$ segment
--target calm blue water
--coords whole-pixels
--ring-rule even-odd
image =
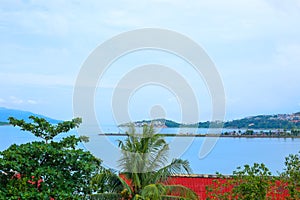
[[[170,157],[180,157],[189,160],[194,173],[201,174],[215,174],[215,172],[219,172],[223,174],[231,174],[233,170],[235,170],[237,166],[242,166],[245,164],[253,164],[254,162],[263,163],[271,170],[274,175],[283,170],[284,164],[284,158],[290,154],[294,154],[300,151],[300,139],[266,138],[219,138],[217,142],[208,155],[200,159],[199,152],[205,141],[205,138],[185,138],[179,137],[174,138],[168,137],[166,139],[170,144]],[[99,136],[94,132],[92,131],[86,134],[90,137],[90,142],[81,146],[81,147],[91,151],[97,156],[101,158],[106,166],[117,169],[118,167],[118,160],[120,157],[120,152],[117,146],[117,139],[124,139],[124,137],[111,137]],[[19,144],[36,140],[36,138],[29,133],[20,131],[16,128],[8,126],[0,126],[0,151],[4,150],[14,143]],[[189,130],[167,129],[163,129],[159,132],[166,133],[175,133],[180,132],[184,133],[189,132],[206,133],[207,129]],[[104,127],[102,132],[111,132],[115,133],[122,132],[125,130],[120,130],[116,127]],[[72,131],[70,134],[78,135],[77,131]],[[64,136],[60,136],[57,140]]]

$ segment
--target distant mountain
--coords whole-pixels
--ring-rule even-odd
[[[134,126],[140,127],[146,124],[152,124],[156,127],[166,127],[170,128],[187,127],[201,128],[218,127],[223,124],[223,128],[244,129],[292,129],[297,128],[295,129],[300,129],[300,112],[296,112],[298,113],[288,114],[262,115],[252,116],[230,121],[222,122],[218,121],[212,122],[208,121],[204,122],[200,122],[192,124],[182,124],[171,120],[163,119],[145,120],[133,122]],[[131,124],[129,123],[119,125],[122,126],[128,126]]]
[[[8,119],[9,117],[13,117],[18,119],[22,119],[26,121],[26,122],[30,122],[30,120],[28,117],[32,115],[38,117],[44,118],[45,119],[51,123],[55,124],[61,122],[60,120],[53,119],[45,116],[43,115],[38,114],[26,111],[14,109],[10,109],[2,107],[0,107],[0,123],[1,121],[0,125],[3,124],[1,125],[8,123]]]

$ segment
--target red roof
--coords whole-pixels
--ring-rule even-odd
[[[181,185],[191,189],[197,194],[200,200],[202,199],[206,199],[208,196],[206,192],[206,187],[209,186],[215,185],[215,187],[218,181],[218,184],[225,184],[228,179],[224,178],[226,179],[219,178],[215,176],[209,175],[181,175],[177,176],[173,176],[168,179],[167,184],[172,185]],[[273,200],[278,200],[287,199],[288,196],[289,198],[289,193],[287,189],[286,188],[286,184],[283,183],[279,181],[276,181],[274,186],[270,190],[267,195]],[[122,173],[120,176],[126,183],[130,185],[131,181],[125,178],[125,177]],[[223,192],[227,192],[232,188],[226,188],[221,191]]]
[[[169,184],[176,185],[181,185],[189,188],[193,190],[198,195],[199,199],[206,199],[207,195],[206,194],[206,186],[211,185],[215,182],[212,181],[217,180],[217,178],[200,177],[186,176],[173,176],[168,182]]]
[[[225,183],[226,179],[222,179],[214,177],[193,176],[172,176],[168,182],[173,185],[175,184],[184,186],[189,188],[196,192],[199,197],[199,199],[206,199],[207,197],[206,190],[206,186],[216,184],[216,180],[220,182],[221,183]],[[271,198],[275,200],[286,199],[289,195],[289,194],[287,190],[282,183],[278,182],[276,182],[276,188],[275,188],[268,193],[268,196],[273,197]]]

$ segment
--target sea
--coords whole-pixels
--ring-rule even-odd
[[[297,154],[300,150],[300,138],[234,138],[212,137],[165,137],[170,146],[169,159],[166,165],[174,158],[179,158],[188,160],[192,169],[194,174],[206,174],[213,175],[217,172],[226,175],[230,175],[238,167],[247,164],[251,165],[255,163],[264,163],[274,176],[284,171],[284,159],[290,154]],[[74,135],[78,136],[83,135],[88,136],[90,141],[87,143],[80,143],[77,148],[82,148],[91,152],[102,160],[105,167],[120,170],[120,165],[119,161],[121,154],[120,150],[118,146],[119,141],[123,141],[126,137],[122,136],[101,136],[97,133],[116,133],[125,132],[124,128],[119,128],[115,126],[104,126],[99,129],[90,130],[82,128],[58,136],[54,139],[58,140],[69,135]],[[0,152],[6,149],[13,144],[20,144],[40,140],[28,132],[22,131],[19,128],[10,126],[0,126]],[[170,133],[185,134],[192,133],[205,134],[210,131],[207,129],[190,129],[168,128],[161,128],[156,132],[165,133]],[[223,129],[222,132],[230,132],[234,130]]]

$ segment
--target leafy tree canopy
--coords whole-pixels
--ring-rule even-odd
[[[293,199],[300,199],[300,150],[298,154],[290,154],[285,160],[285,170],[281,175],[282,178],[288,183],[287,187],[289,191],[292,200]]]
[[[271,173],[267,167],[263,164],[254,163],[253,166],[248,165],[244,165],[244,168],[238,167],[237,169],[230,178],[219,174],[220,180],[216,181],[216,183],[206,187],[207,191],[208,199],[235,199],[256,200],[260,200],[267,199],[268,192],[270,191],[271,186],[274,182],[271,176]]]
[[[77,118],[54,125],[41,118],[30,116],[32,123],[27,123],[23,120],[19,120],[14,118],[9,118],[10,124],[20,127],[20,130],[29,131],[44,141],[36,141],[19,145],[13,144],[7,150],[0,152],[0,168],[2,172],[0,175],[0,199],[48,199],[52,198],[59,199],[80,199],[93,191],[90,185],[91,177],[99,171],[101,161],[95,157],[89,152],[76,148],[81,139],[72,135],[64,138],[59,141],[54,141],[53,138],[61,133],[66,132],[79,126],[81,119]]]

